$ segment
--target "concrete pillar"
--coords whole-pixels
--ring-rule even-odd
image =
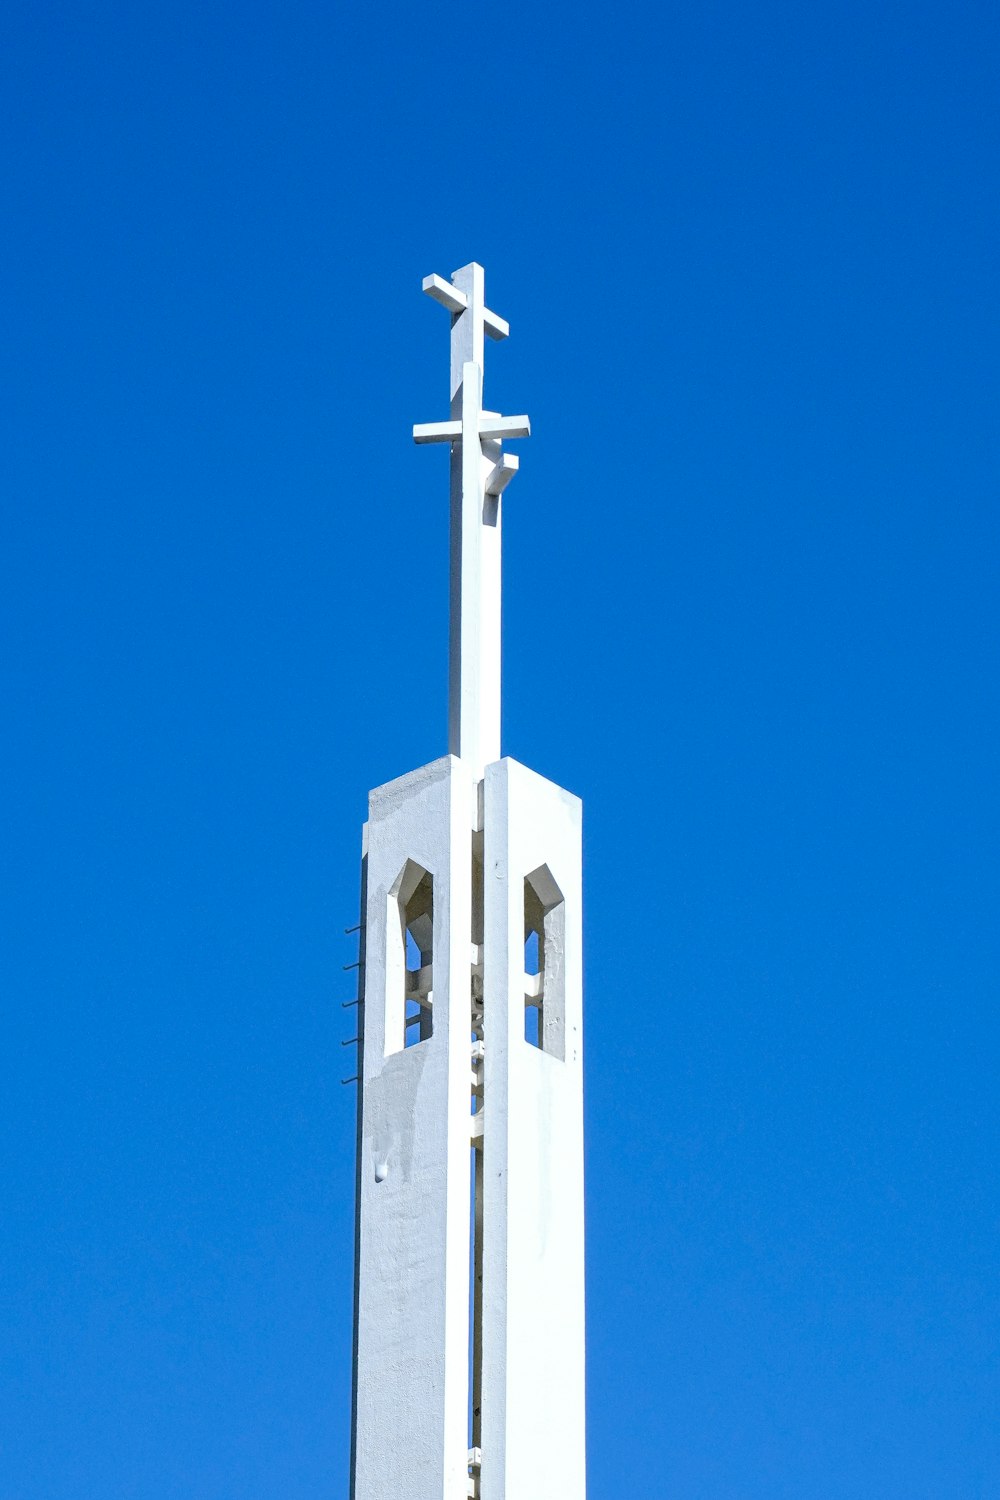
[[[483,1201],[482,1500],[585,1500],[584,1202],[583,1197],[581,814],[580,800],[510,759],[486,767],[484,795],[484,996],[486,1021]],[[526,912],[529,925],[542,923],[543,962],[539,985],[525,971]],[[526,996],[541,1003],[540,1046],[525,1038]]]
[[[468,1417],[470,1158],[470,1081],[469,991],[472,830],[477,790],[458,760],[447,757],[371,792],[367,830],[364,998],[358,1178],[358,1233],[353,1498],[359,1500],[455,1500],[467,1494]],[[407,970],[402,910],[425,872],[433,881],[432,954],[431,1033],[420,1041],[419,1024],[405,1028]]]

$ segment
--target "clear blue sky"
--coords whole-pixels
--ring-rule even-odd
[[[0,24],[2,363],[3,892],[0,1135],[0,1494],[7,1500],[304,1500],[347,1494],[354,1110],[345,997],[366,791],[445,749],[447,503],[444,455],[412,447],[408,428],[446,409],[446,317],[419,292],[421,277],[478,259],[513,339],[489,350],[489,403],[534,419],[505,508],[505,750],[582,795],[586,807],[590,1500],[989,1500],[1000,1494],[998,1236],[998,300],[998,19],[987,3],[850,3],[504,7],[51,3],[13,0]]]

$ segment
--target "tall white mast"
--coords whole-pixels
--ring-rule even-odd
[[[579,800],[500,754],[500,497],[518,465],[502,441],[530,435],[527,417],[503,417],[482,407],[484,334],[504,339],[509,327],[485,306],[483,268],[471,263],[446,280],[428,276],[423,289],[451,313],[451,404],[449,420],[413,428],[417,443],[448,442],[451,456],[451,593],[449,755],[371,793],[364,842],[363,879],[352,1500],[585,1500],[582,1085],[581,810]]]
[[[414,426],[413,435],[417,443],[451,442],[451,517],[449,731],[449,752],[480,768],[500,757],[501,563],[500,495],[519,465],[517,457],[502,454],[502,439],[530,436],[530,423],[526,416],[507,418],[483,409],[484,332],[498,340],[508,337],[509,325],[484,307],[484,269],[474,262],[454,274],[452,284],[437,276],[426,277],[422,289],[451,312],[451,421]]]

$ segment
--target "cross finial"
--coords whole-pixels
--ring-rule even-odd
[[[485,307],[483,267],[472,262],[454,273],[450,284],[435,274],[424,279],[423,290],[451,313],[451,420],[413,426],[413,436],[416,443],[448,442],[451,446],[451,549],[449,719],[449,752],[469,762],[480,777],[484,766],[500,757],[500,626],[501,604],[500,538],[500,496],[519,466],[517,457],[502,453],[503,439],[530,436],[528,417],[504,417],[483,408],[484,333],[497,340],[508,337],[509,324]]]

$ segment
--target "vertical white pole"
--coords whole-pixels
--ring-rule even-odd
[[[484,358],[484,271],[477,263],[471,263],[453,274],[453,285],[468,298],[466,309],[453,315],[451,335],[451,418],[463,422],[463,440],[451,448],[451,520],[449,714],[449,752],[465,760],[479,776],[484,765],[500,758],[500,508],[498,498],[485,496],[485,482],[493,462],[484,455],[478,427],[482,408],[482,374]]]

